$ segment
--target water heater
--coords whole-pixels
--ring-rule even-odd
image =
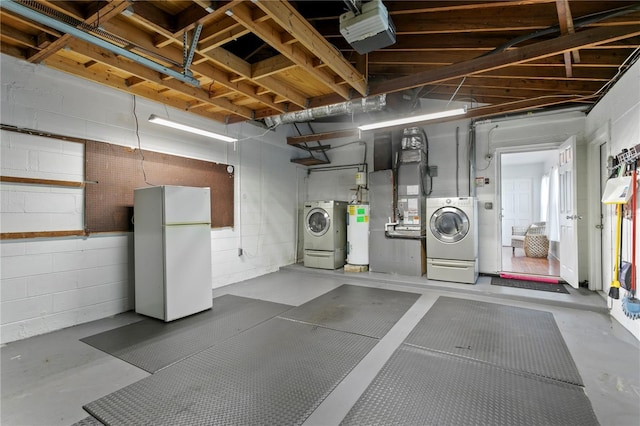
[[[347,237],[347,263],[351,265],[369,265],[369,204],[351,204],[348,206]]]

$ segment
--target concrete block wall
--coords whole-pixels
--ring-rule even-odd
[[[542,148],[560,144],[573,135],[584,135],[585,114],[576,110],[545,115],[534,115],[528,117],[499,122],[490,120],[479,122],[476,127],[476,175],[488,178],[490,183],[480,187],[476,187],[476,195],[478,200],[479,250],[483,255],[479,257],[479,270],[483,273],[494,273],[499,272],[501,249],[498,238],[501,221],[500,217],[498,188],[496,164],[496,156],[498,151],[525,149],[536,146]],[[493,208],[489,210],[483,207],[489,202],[493,204]],[[490,160],[486,158],[488,154],[492,156]]]
[[[255,277],[275,270],[294,261],[295,249],[297,170],[289,161],[294,149],[287,147],[283,128],[270,131],[247,124],[227,126],[67,75],[40,65],[31,64],[3,55],[0,59],[2,82],[0,102],[2,123],[10,125],[133,147],[187,157],[233,165],[235,169],[234,228],[213,229],[211,235],[213,255],[213,288]],[[1,342],[8,342],[119,313],[133,308],[134,268],[132,233],[98,234],[87,237],[4,240],[0,242],[0,262]],[[0,226],[3,232],[83,229],[84,194],[82,189],[35,185],[1,184]],[[1,175],[36,178],[76,181],[84,180],[83,144],[3,131],[1,135]],[[241,140],[235,144],[229,144],[150,124],[146,120],[152,112],[187,124],[237,136]],[[238,248],[243,248],[244,255],[238,256]]]
[[[589,114],[586,121],[586,134],[592,134],[603,126],[610,128],[610,140],[608,140],[608,155],[616,155],[626,148],[627,149],[640,143],[640,62],[636,62],[621,78],[598,103]],[[602,258],[603,272],[603,294],[608,294],[610,284],[612,280],[616,229],[615,210],[608,207],[605,211],[603,238],[604,254]],[[621,300],[612,300],[611,315],[617,320],[640,341],[640,321],[631,319],[625,316],[621,308]],[[637,250],[635,262],[636,266],[636,277],[640,272],[640,250]],[[631,257],[628,251],[622,254],[626,260],[630,261]],[[630,235],[628,230],[625,234],[626,240]],[[640,213],[636,205],[636,214]],[[624,293],[621,289],[621,299]],[[629,225],[625,229],[630,230]]]
[[[130,261],[132,250],[132,238],[127,235],[118,236],[64,239],[44,239],[3,242],[1,246],[2,286],[1,303],[2,341],[4,343],[124,312],[132,308],[132,285],[133,269]]]

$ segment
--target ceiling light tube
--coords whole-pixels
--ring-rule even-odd
[[[200,135],[230,143],[238,141],[237,139],[216,133],[197,128],[179,123],[166,119],[159,117],[154,114],[151,114],[148,120],[150,122],[172,128]]]
[[[358,129],[365,131],[387,127],[398,126],[413,123],[438,119],[441,118],[451,117],[466,114],[466,108],[460,108],[456,109],[425,114],[397,119],[373,123],[359,126]]]

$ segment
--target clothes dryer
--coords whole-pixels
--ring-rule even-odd
[[[309,201],[304,203],[304,266],[308,267],[326,269],[336,269],[344,266],[346,254],[346,225],[347,203],[342,201]]]
[[[477,256],[478,252],[477,207],[477,200],[472,197],[452,197],[448,198],[426,198],[426,214],[428,222],[426,236],[427,258],[427,278],[437,280],[470,283],[475,283],[478,276],[478,265]]]

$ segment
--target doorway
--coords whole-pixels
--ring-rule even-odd
[[[557,165],[558,149],[545,149],[536,151],[501,153],[500,158],[501,235],[501,271],[520,274],[559,277],[560,271],[557,243],[550,242],[547,237],[547,218],[549,206],[549,185],[552,167]]]

